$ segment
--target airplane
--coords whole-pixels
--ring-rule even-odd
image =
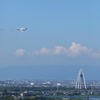
[[[28,29],[23,27],[22,28],[18,28],[16,29],[22,32],[27,30]]]

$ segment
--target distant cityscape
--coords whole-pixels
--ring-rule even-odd
[[[44,80],[21,80],[5,79],[6,80],[0,79],[0,87],[19,87],[24,88],[22,87],[31,88],[40,88],[40,91],[37,92],[43,91],[42,92],[42,94],[45,95],[50,95],[52,92],[54,96],[55,95],[56,95],[57,92],[61,92],[60,93],[62,92],[62,94],[66,95],[74,93],[79,94],[85,95],[86,94],[100,94],[100,81],[98,80],[99,81],[95,80],[90,80],[86,81],[87,88],[86,90],[84,89],[75,89],[76,83],[76,81],[74,80],[63,80],[65,81],[61,80],[63,81],[59,80],[61,81],[55,80],[46,80],[48,81]],[[41,88],[45,90],[45,88],[47,88],[47,92],[42,90],[41,89]],[[32,91],[30,92],[34,92],[34,93],[38,91]],[[51,89],[51,90],[48,89],[52,88]],[[26,91],[29,92],[31,91]],[[22,92],[21,90],[20,92]]]
[[[63,95],[67,96],[74,95],[100,95],[100,80],[85,80],[85,76],[82,69],[80,69],[78,74],[76,80],[34,80],[30,79],[32,80],[27,79],[19,80],[21,79],[14,80],[16,79],[0,79],[0,98],[9,97],[13,98],[17,98],[19,100],[18,98],[23,98],[38,97],[45,96],[43,97],[50,95],[54,96],[59,95]]]
[[[6,87],[53,87],[58,86],[70,88],[75,88],[76,82],[76,80],[30,80],[26,79],[20,80],[21,79],[16,80],[12,79],[0,79],[0,86],[4,87],[8,86]],[[91,87],[93,88],[96,87],[94,88],[99,87],[100,87],[100,80],[87,80],[86,83],[87,88]]]

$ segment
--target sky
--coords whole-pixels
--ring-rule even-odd
[[[99,46],[100,40],[100,10],[100,0],[83,0],[85,1],[79,0],[23,0],[15,0],[17,1],[11,0],[0,0],[0,68],[3,68],[11,66],[33,66],[37,65],[41,66],[45,65],[50,66],[50,65],[54,66],[72,66],[73,64],[73,69],[77,69],[74,66],[78,66],[77,68],[78,68],[82,66],[86,66],[86,67],[82,67],[86,71],[87,67],[91,66],[92,73],[94,68],[100,70],[100,44]],[[28,28],[28,30],[24,32],[19,32],[21,31],[16,30],[16,28],[22,28],[20,27]],[[68,71],[70,69],[67,67]],[[94,80],[95,78],[97,76],[94,76]]]

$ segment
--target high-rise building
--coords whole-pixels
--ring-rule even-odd
[[[78,89],[86,89],[86,83],[84,74],[82,69],[80,69],[78,74],[76,84],[75,88]]]

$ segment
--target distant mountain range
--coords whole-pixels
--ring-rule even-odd
[[[4,68],[0,68],[0,79],[35,79],[48,80],[52,79],[50,80],[54,79],[52,80],[76,80],[78,72],[81,69],[83,69],[86,80],[98,80],[100,79],[99,75],[100,77],[100,67],[98,66],[82,66],[72,65],[68,66],[60,65],[35,65],[31,66],[12,66]]]

